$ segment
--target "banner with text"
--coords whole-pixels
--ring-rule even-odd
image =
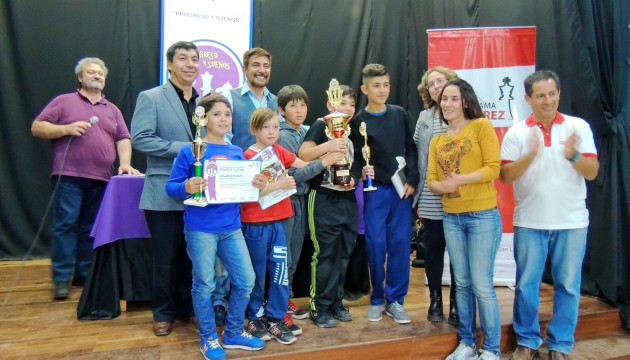
[[[244,78],[241,59],[244,52],[251,47],[252,9],[252,0],[162,0],[162,21],[160,83],[164,84],[168,78],[166,51],[171,44],[180,41],[191,41],[198,47],[199,55],[199,74],[194,83],[195,88],[201,96],[213,92],[221,93],[230,89],[239,87],[243,84]]]
[[[500,141],[509,127],[530,115],[531,109],[524,98],[524,79],[535,70],[536,27],[515,27],[513,28],[480,28],[458,29],[428,30],[428,69],[439,65],[448,67],[472,85],[478,98],[485,117],[492,121]],[[503,237],[496,257],[494,277],[494,285],[515,285],[515,264],[513,256],[513,227],[512,222],[515,203],[512,185],[503,185],[500,180],[495,180],[494,185],[498,192],[498,202],[503,224]],[[450,274],[446,265],[442,282],[450,282]]]

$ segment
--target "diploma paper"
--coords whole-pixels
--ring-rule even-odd
[[[268,178],[269,184],[279,179],[285,170],[284,166],[277,156],[272,146],[271,145],[262,150],[250,159],[253,160],[258,160],[262,161],[262,169],[261,173]],[[261,209],[265,210],[267,208],[296,193],[297,189],[279,189],[268,194],[262,197],[260,197],[259,202]]]
[[[205,192],[207,201],[211,204],[230,203],[255,202],[259,200],[259,190],[252,185],[252,181],[255,175],[260,173],[261,165],[261,161],[241,160],[215,159],[209,159],[204,162],[203,172],[203,176],[208,182],[208,187]]]

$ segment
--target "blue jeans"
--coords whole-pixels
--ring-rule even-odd
[[[499,308],[493,284],[493,275],[496,253],[500,243],[502,234],[502,223],[497,207],[487,210],[454,214],[445,212],[443,222],[446,243],[455,278],[457,307],[459,315],[459,335],[463,343],[467,346],[474,346],[477,339],[475,332],[476,328],[476,311],[475,301],[478,305],[482,331],[484,336],[483,349],[500,356],[500,342],[501,328],[499,314]]]
[[[569,354],[574,344],[574,333],[577,323],[580,296],[581,274],[582,264],[585,253],[587,236],[587,228],[560,230],[542,230],[520,227],[514,227],[514,254],[517,267],[516,278],[517,284],[514,305],[514,330],[517,336],[517,343],[534,349],[539,348],[543,341],[540,331],[538,315],[539,305],[539,292],[548,252],[550,257],[554,284],[554,302],[553,315],[548,327],[546,342],[549,349]]]
[[[244,313],[248,303],[250,294],[254,285],[255,277],[248,251],[242,233],[240,229],[222,233],[209,233],[198,231],[185,227],[187,250],[193,266],[193,274],[192,297],[194,309],[198,322],[200,339],[206,339],[216,332],[216,327],[213,307],[212,294],[215,288],[215,260],[217,255],[230,275],[232,288],[230,296],[225,328],[225,333],[229,336],[234,336],[241,333],[243,326]]]
[[[249,320],[257,320],[266,314],[269,321],[282,321],[287,310],[289,295],[287,260],[287,250],[286,239],[282,222],[276,221],[270,224],[260,225],[253,223],[243,223],[243,230],[255,275],[255,284],[252,291],[246,314]],[[270,282],[268,288],[268,298],[266,310],[263,306],[267,274]]]
[[[54,216],[51,234],[51,254],[53,282],[68,282],[73,278],[86,278],[93,254],[93,240],[90,235],[93,224],[99,209],[102,198],[107,185],[104,181],[85,178],[66,176],[54,176],[52,179],[54,187],[59,180],[60,182],[54,201]]]
[[[213,293],[213,305],[216,306],[220,305],[227,308],[229,298],[230,284],[229,274],[219,259],[217,257],[215,264],[215,277],[216,285],[215,289]]]

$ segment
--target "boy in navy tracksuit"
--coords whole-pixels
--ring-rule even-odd
[[[368,144],[371,149],[371,163],[373,170],[368,172],[378,190],[365,193],[364,211],[366,244],[373,292],[371,296],[371,305],[367,315],[369,321],[381,321],[383,310],[398,323],[410,323],[410,317],[403,307],[404,298],[407,293],[409,282],[409,257],[411,233],[411,203],[415,185],[418,181],[417,154],[410,127],[410,118],[407,112],[399,106],[386,104],[390,89],[390,81],[387,69],[381,64],[368,64],[362,69],[363,83],[361,90],[368,98],[368,104],[351,122],[351,138],[354,145],[354,153],[355,161],[351,169],[351,175],[357,181],[362,175],[362,169],[366,163],[362,155],[364,139],[359,130],[361,123],[365,123],[368,135]],[[400,197],[391,180],[398,167],[397,156],[406,160],[406,180]]]

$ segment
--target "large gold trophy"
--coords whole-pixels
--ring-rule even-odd
[[[360,134],[365,138],[365,144],[362,148],[362,154],[366,162],[366,166],[370,166],[369,162],[371,157],[371,149],[368,145],[367,128],[365,122],[361,122],[359,130]],[[370,177],[366,175],[366,187],[364,187],[364,191],[373,191],[377,189],[377,187],[373,186],[372,181]]]
[[[332,113],[324,117],[327,127],[325,131],[326,135],[329,139],[342,138],[348,138],[350,134],[350,127],[349,125],[350,115],[336,112],[343,98],[343,90],[336,79],[332,79],[329,84],[329,88],[326,92],[334,113]],[[343,159],[331,166],[333,175],[332,184],[339,186],[346,186],[351,183],[350,170],[350,163],[346,156]]]
[[[196,136],[191,145],[191,149],[196,161],[194,164],[195,177],[202,177],[203,166],[200,161],[204,156],[207,149],[207,145],[201,137],[201,127],[204,127],[208,121],[204,107],[198,106],[193,114],[192,121],[196,126]],[[184,201],[184,204],[193,206],[204,207],[208,205],[207,200],[202,195],[202,188],[200,187],[199,191],[195,193],[193,197]]]

